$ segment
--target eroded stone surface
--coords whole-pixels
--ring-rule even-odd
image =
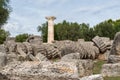
[[[79,76],[80,77],[88,76],[92,74],[92,70],[93,66],[92,62],[89,60],[72,60],[68,62],[67,60],[66,62],[64,61],[56,62],[52,63],[48,61],[30,61],[32,62],[28,61],[21,62],[15,61],[17,62],[11,62],[13,63],[9,64],[6,66],[4,68],[0,73],[8,77],[8,78],[12,80],[12,79],[17,80],[24,80],[28,79],[33,80],[50,80],[48,79],[53,80],[51,79],[56,80],[54,79],[59,80],[79,80]],[[41,75],[41,79],[40,77]]]
[[[103,76],[107,76],[112,77],[120,76],[120,63],[117,63],[113,64],[104,64],[102,67],[102,69],[101,73]]]
[[[64,62],[65,63],[59,62],[53,63],[53,64],[49,62],[38,62],[34,61],[32,62],[26,61],[28,62],[22,62],[24,63],[18,62],[14,62],[6,66],[1,72],[3,75],[7,76],[10,80],[14,79],[15,80],[28,80],[26,79],[33,80],[78,80],[79,76],[78,78],[78,73],[77,69],[76,64],[71,62],[72,63],[68,63]]]
[[[0,52],[0,68],[6,65],[7,63],[7,58],[6,53]]]
[[[80,53],[72,53],[68,54],[62,57],[61,60],[64,61],[72,59],[80,59]]]
[[[48,38],[47,42],[49,43],[52,43],[54,40],[54,20],[57,18],[53,16],[49,16],[45,18],[48,20],[48,37],[47,40]]]
[[[6,50],[4,45],[0,45],[0,52],[6,53]]]
[[[103,39],[98,36],[97,36],[92,39],[92,40],[99,49],[101,52],[105,52],[107,50],[107,46],[103,40]]]
[[[110,54],[113,55],[120,55],[120,32],[119,32],[117,33],[116,33],[112,46]]]
[[[45,57],[47,56],[42,55],[44,54],[39,53],[35,56],[38,60],[39,61],[47,61],[49,60]]]
[[[75,63],[77,65],[78,73],[79,77],[82,77],[92,75],[93,71],[93,61],[88,59],[89,60],[85,60],[75,59],[70,59],[66,60],[68,59],[63,59],[62,62],[64,61],[65,62],[69,62],[67,63],[71,62]]]
[[[110,55],[108,59],[108,63],[120,63],[120,56],[118,55]]]
[[[79,80],[104,80],[101,74],[96,74],[98,75],[93,75],[84,77]]]
[[[42,38],[39,36],[35,36],[31,35],[33,36],[29,36],[27,40],[25,41],[28,42],[31,44],[35,44],[39,45],[43,43]]]

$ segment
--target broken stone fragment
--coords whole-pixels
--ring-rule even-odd
[[[93,75],[84,77],[79,79],[80,80],[104,80],[101,74],[96,74],[98,75]]]
[[[80,59],[80,53],[71,53],[69,54],[68,54],[62,57],[61,60],[62,61],[66,61],[72,59]]]
[[[92,75],[93,71],[93,61],[89,59],[84,60],[76,59],[70,59],[70,57],[67,61],[67,59],[62,59],[61,63],[62,62],[69,62],[67,63],[71,62],[75,63],[77,65],[78,73],[79,77],[82,77]]]
[[[28,42],[31,44],[35,44],[39,45],[43,43],[42,38],[39,36],[35,36],[31,35],[33,36],[29,36],[27,40],[25,41]]]
[[[35,56],[38,61],[48,61],[47,57],[40,53],[39,53]]]
[[[7,64],[7,58],[6,53],[0,52],[0,68],[1,68]]]
[[[110,55],[108,59],[108,63],[120,63],[120,55]]]
[[[116,33],[112,46],[110,53],[112,55],[120,55],[120,32],[119,32],[117,33]]]
[[[105,52],[107,50],[107,46],[101,37],[97,36],[92,39],[92,40],[99,49],[101,52]]]
[[[79,80],[79,78],[77,74],[78,73],[77,70],[76,66],[73,62],[65,63],[62,62],[56,63],[51,64],[49,61],[39,62],[40,61],[36,62],[37,61],[29,62],[31,61],[27,62],[29,61],[25,62],[22,62],[24,63],[18,62],[17,62],[9,64],[9,66],[7,66],[1,71],[0,72],[1,73],[6,76],[7,76],[8,79],[13,80],[29,80],[27,79],[32,80]]]
[[[115,77],[120,76],[120,63],[117,63],[113,64],[104,64],[102,67],[102,68],[101,72],[102,76],[106,77],[104,76],[111,77]]]

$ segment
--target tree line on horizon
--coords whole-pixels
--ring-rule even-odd
[[[83,23],[80,24],[76,22],[69,22],[65,20],[63,22],[55,24],[54,28],[54,32],[55,36],[54,35],[55,40],[71,40],[76,41],[78,39],[85,39],[86,41],[90,41],[93,37],[97,36],[104,37],[110,37],[108,38],[113,39],[115,34],[120,31],[120,19],[113,21],[115,20],[110,19],[105,21],[104,21],[92,27],[89,24]],[[9,32],[4,30],[3,28],[2,30],[2,26],[6,23],[7,23],[7,21],[9,17],[9,15],[11,11],[11,7],[9,5],[9,0],[0,0],[0,44],[4,44],[3,43],[10,34]],[[41,36],[42,36],[44,42],[47,42],[48,25],[48,23],[47,22],[45,23],[41,24],[43,25],[37,27],[38,32],[41,32]],[[31,35],[26,33],[25,33],[23,34],[19,34],[15,37],[17,42],[23,42]]]
[[[55,24],[54,27],[54,36],[55,40],[71,40],[75,41],[79,39],[85,39],[87,41],[91,41],[93,37],[94,38],[95,36],[106,37],[110,37],[108,38],[113,39],[115,34],[120,31],[120,19],[114,21],[111,19],[104,21],[92,27],[88,26],[90,25],[85,23],[80,24],[76,22],[72,23],[74,22],[69,22],[65,20],[63,22]],[[48,22],[44,23],[40,26],[38,26],[37,30],[40,32],[44,42],[47,42],[48,26],[48,23],[46,23]]]

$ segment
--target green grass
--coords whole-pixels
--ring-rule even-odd
[[[105,77],[104,80],[120,80],[120,77]]]
[[[99,60],[98,61],[94,63],[93,74],[100,74],[101,69],[103,64],[105,64],[105,61]]]

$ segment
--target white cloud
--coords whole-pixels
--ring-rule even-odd
[[[16,22],[12,23],[9,23],[5,25],[4,24],[4,29],[10,32],[11,34],[11,36],[15,36],[19,34],[26,33],[30,34],[41,35],[39,34],[41,33],[37,32],[37,28],[32,26],[33,25],[22,25]]]
[[[45,18],[45,16],[48,16],[53,15],[57,17],[56,22],[61,22],[62,20],[73,21],[73,22],[76,21],[79,23],[84,22],[95,24],[99,22],[99,21],[103,21],[103,19],[107,19],[108,17],[108,16],[113,18],[112,16],[116,16],[115,18],[118,17],[119,12],[120,14],[119,7],[119,0],[112,0],[108,1],[101,0],[93,0],[93,2],[89,0],[55,0],[21,0],[23,1],[17,0],[11,0],[12,2],[11,8],[12,7],[13,7],[13,11],[10,16],[10,20],[9,20],[7,25],[4,26],[6,26],[5,29],[10,31],[13,37],[13,35],[16,35],[21,33],[25,33],[40,34],[37,31],[37,26],[47,21]],[[114,14],[115,11],[116,14],[115,15],[111,15],[108,13]],[[115,10],[116,7],[118,7],[119,8]],[[103,3],[102,1],[103,1],[105,2]],[[117,4],[118,6],[116,6]],[[113,10],[114,12],[112,12]]]

